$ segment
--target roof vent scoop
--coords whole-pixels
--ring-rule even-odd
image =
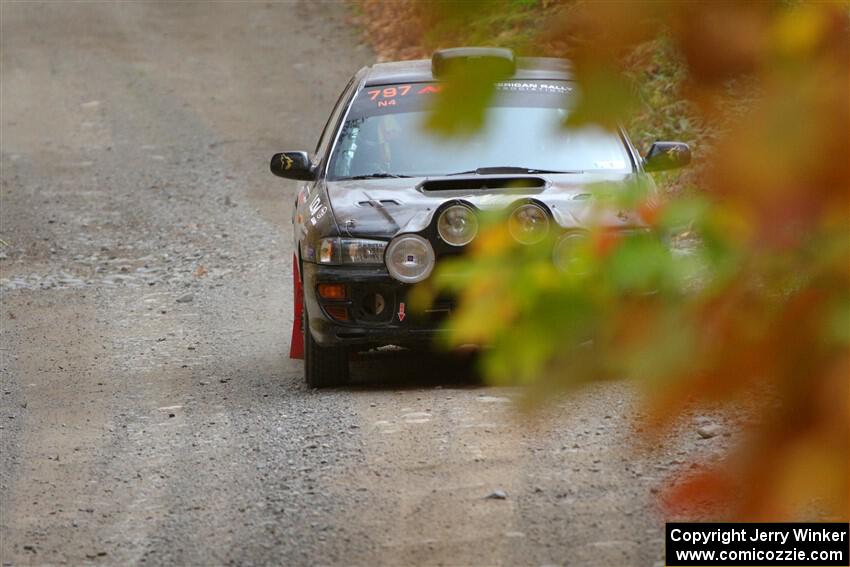
[[[451,70],[457,68],[463,69],[473,65],[480,64],[492,67],[494,74],[508,77],[514,75],[516,68],[516,64],[513,51],[507,48],[487,47],[464,47],[438,50],[432,56],[431,63],[432,73],[435,78],[443,77]]]

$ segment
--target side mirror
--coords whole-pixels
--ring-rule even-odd
[[[270,169],[273,174],[280,177],[299,180],[314,180],[315,176],[308,153],[301,151],[289,151],[275,154],[271,159],[270,164]]]
[[[659,141],[652,144],[644,159],[644,170],[650,172],[667,170],[679,168],[688,165],[691,160],[691,153],[689,147],[686,143],[678,142]]]

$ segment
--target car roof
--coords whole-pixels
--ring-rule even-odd
[[[371,86],[396,83],[429,82],[436,81],[432,72],[432,61],[428,59],[413,60],[378,63],[365,68],[364,86]],[[517,57],[516,62],[516,71],[511,80],[568,80],[572,79],[570,62],[566,59],[538,57]]]

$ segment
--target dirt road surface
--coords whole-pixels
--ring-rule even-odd
[[[3,565],[285,565],[318,564],[407,565],[655,565],[663,558],[663,520],[652,493],[685,462],[721,451],[725,437],[702,440],[687,423],[680,435],[649,455],[635,452],[630,422],[637,403],[627,384],[603,385],[553,405],[548,417],[530,422],[518,418],[512,402],[520,392],[479,386],[468,364],[406,355],[371,356],[355,364],[355,386],[318,392],[303,386],[301,362],[287,359],[291,315],[291,185],[268,174],[268,158],[275,150],[312,148],[330,108],[350,74],[375,58],[358,39],[342,3],[37,3],[2,1],[2,34],[2,200],[0,208],[0,286],[2,290],[2,391],[0,401],[0,555]]]

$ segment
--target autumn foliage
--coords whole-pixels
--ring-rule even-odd
[[[484,227],[471,256],[440,268],[435,283],[460,295],[460,306],[452,321],[451,344],[485,342],[492,346],[482,360],[486,374],[494,383],[526,383],[530,399],[538,401],[592,379],[632,378],[646,393],[649,436],[661,433],[694,405],[725,403],[745,408],[750,417],[739,449],[727,459],[672,483],[663,498],[672,509],[686,509],[705,502],[722,503],[725,515],[756,520],[847,518],[850,499],[850,180],[850,13],[845,3],[731,2],[575,2],[563,3],[489,2],[480,17],[494,18],[501,10],[510,17],[545,14],[525,41],[525,52],[569,57],[582,95],[570,118],[571,123],[628,124],[653,104],[639,96],[644,74],[633,66],[652,58],[646,54],[662,45],[683,69],[676,91],[687,119],[708,129],[693,148],[699,163],[688,178],[662,178],[677,189],[661,202],[635,189],[615,196],[600,186],[600,207],[624,202],[638,209],[665,240],[648,239],[596,230],[576,256],[583,269],[565,273],[551,265],[551,242],[529,247],[516,245],[498,220]],[[460,4],[401,2],[415,35],[405,35],[410,55],[440,43],[439,29],[449,30],[457,42],[457,10],[467,19],[477,17]],[[465,119],[438,105],[445,115],[436,124]],[[422,289],[422,299],[435,290]]]

